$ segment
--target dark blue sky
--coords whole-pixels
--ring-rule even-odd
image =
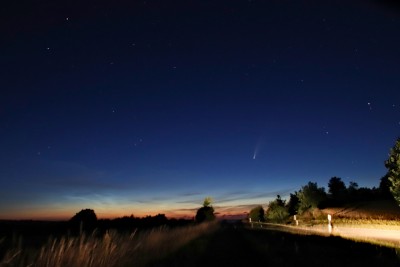
[[[224,214],[242,213],[255,204],[266,204],[279,193],[285,197],[312,180],[325,187],[332,176],[341,177],[345,182],[354,181],[365,187],[378,186],[380,178],[387,172],[383,163],[400,132],[400,9],[389,1],[355,1],[343,3],[332,1],[151,1],[72,1],[64,2],[52,1],[7,3],[1,10],[0,100],[0,218],[69,218],[82,208],[94,208],[99,217],[164,213],[170,216],[193,215],[206,196],[213,196],[217,212]]]

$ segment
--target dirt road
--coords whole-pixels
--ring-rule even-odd
[[[368,241],[381,244],[390,246],[400,248],[400,230],[383,229],[375,228],[368,228],[356,227],[348,225],[344,225],[334,226],[330,233],[327,225],[317,225],[312,227],[300,226],[290,226],[271,224],[263,224],[264,229],[270,229],[281,230],[290,232],[294,233],[313,234],[318,234],[324,236],[328,236],[330,235],[362,241]],[[253,227],[261,228],[261,225],[256,225],[256,223]]]
[[[365,243],[352,241],[335,236],[302,235],[269,229],[239,227],[232,225],[225,225],[213,233],[199,238],[175,253],[159,261],[151,263],[147,267],[184,266],[227,266],[231,267],[240,266],[333,266],[400,266],[400,259],[395,250],[387,247],[381,247]]]

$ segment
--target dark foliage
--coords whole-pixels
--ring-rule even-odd
[[[253,222],[257,222],[259,221],[264,222],[265,220],[265,212],[262,206],[260,205],[261,206],[254,207],[254,208],[250,210],[249,217]]]
[[[71,218],[69,222],[70,222],[71,229],[75,234],[78,230],[79,232],[86,231],[93,231],[97,226],[97,217],[93,209],[83,209]]]
[[[308,183],[308,184],[302,187],[300,191],[298,192],[299,204],[299,212],[301,213],[309,209],[320,208],[322,208],[321,205],[326,199],[326,193],[324,188],[322,187],[318,187],[317,183],[309,182]]]
[[[282,200],[280,195],[277,195],[277,198],[273,201],[270,202],[267,209],[265,217],[266,217],[268,221],[280,223],[285,221],[289,216],[288,210],[287,209],[285,205],[286,200]]]
[[[390,191],[397,202],[400,206],[400,138],[398,138],[395,143],[395,144],[390,150],[389,158],[385,161],[385,166],[388,170],[387,177],[388,175],[388,179],[390,182]]]
[[[390,191],[390,189],[391,183],[387,174],[380,179],[379,190],[379,192],[380,196],[384,199],[393,199],[393,196]]]
[[[203,222],[207,221],[211,221],[215,219],[214,210],[215,209],[211,206],[204,206],[200,208],[197,211],[195,218],[196,222],[200,223]]]
[[[333,199],[335,199],[340,200],[345,198],[346,196],[346,190],[347,190],[344,182],[338,177],[333,177],[329,180],[328,185],[329,191],[328,191],[331,195]]]
[[[298,212],[299,203],[299,199],[297,195],[297,192],[292,193],[294,194],[290,193],[290,196],[289,201],[286,205],[287,209],[289,213],[289,215],[296,215]]]

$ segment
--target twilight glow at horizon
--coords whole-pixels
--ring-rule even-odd
[[[317,1],[268,1],[224,1],[215,3],[200,1],[179,1],[173,4],[155,1],[114,4],[101,0],[93,3],[62,3],[55,5],[49,1],[27,4],[22,14],[17,3],[7,3],[4,7],[0,63],[0,219],[68,219],[81,209],[92,208],[100,218],[165,214],[169,217],[193,217],[207,195],[213,197],[215,210],[219,216],[243,215],[255,205],[266,205],[279,194],[284,199],[310,181],[326,188],[330,177],[339,176],[347,185],[354,180],[361,187],[379,187],[380,178],[386,174],[384,162],[400,131],[400,35],[396,34],[400,26],[400,12],[377,1],[353,1],[342,5]]]

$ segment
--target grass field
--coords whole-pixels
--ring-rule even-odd
[[[79,236],[58,235],[54,238],[48,237],[48,242],[38,242],[38,240],[45,240],[45,236],[29,235],[27,240],[21,241],[25,237],[13,237],[11,241],[0,237],[0,267],[20,267],[24,266],[47,267],[72,267],[76,266],[97,267],[137,266],[142,267],[189,266],[319,266],[400,266],[400,246],[390,246],[383,242],[369,243],[346,239],[339,236],[332,236],[323,230],[324,234],[310,233],[305,234],[296,227],[286,227],[288,231],[271,226],[268,230],[260,226],[252,228],[238,222],[234,223],[212,223],[173,228],[161,227],[150,230],[135,231],[131,233],[121,233],[114,231],[108,231],[103,234],[95,232],[91,235],[83,234]],[[299,216],[301,226],[323,227],[327,222],[326,215],[331,213],[335,227],[350,226],[368,228],[400,230],[400,208],[383,201],[381,202],[367,202],[341,208],[333,208],[314,211],[314,214]]]
[[[90,267],[137,266],[145,266],[149,261],[163,257],[168,254],[172,253],[192,240],[212,232],[217,228],[217,222],[170,229],[164,227],[142,232],[134,232],[130,234],[123,234],[112,231],[108,231],[104,235],[100,236],[95,232],[91,235],[82,234],[78,237],[66,236],[59,238],[50,238],[48,242],[41,247],[24,247],[18,242],[13,247],[8,249],[0,262],[0,267],[20,267],[24,266],[47,267],[66,267],[83,266]]]
[[[100,237],[93,235],[82,235],[78,237],[64,237],[51,240],[39,249],[26,249],[17,246],[9,249],[0,263],[0,267],[43,266],[49,267],[74,266],[123,266],[159,267],[168,266],[297,266],[400,266],[400,258],[396,249],[348,240],[333,236],[325,237],[314,235],[301,235],[257,228],[248,228],[241,224],[219,223],[213,223],[173,229],[159,228],[144,232],[135,232],[129,235],[115,232],[108,232]]]
[[[339,208],[328,208],[321,211],[325,214],[331,214],[336,217],[339,218],[358,220],[369,220],[400,221],[400,208],[396,202],[388,200],[375,200],[373,201],[369,201],[359,202],[352,204]]]
[[[336,225],[340,225],[350,227],[357,227],[374,228],[387,229],[400,230],[400,208],[394,201],[387,200],[367,201],[350,204],[343,207],[327,208],[321,210],[317,209],[296,217],[299,221],[299,225],[308,226],[323,224],[327,224],[327,216],[329,213],[332,217],[332,222]],[[294,220],[290,220],[288,223],[295,224]]]

